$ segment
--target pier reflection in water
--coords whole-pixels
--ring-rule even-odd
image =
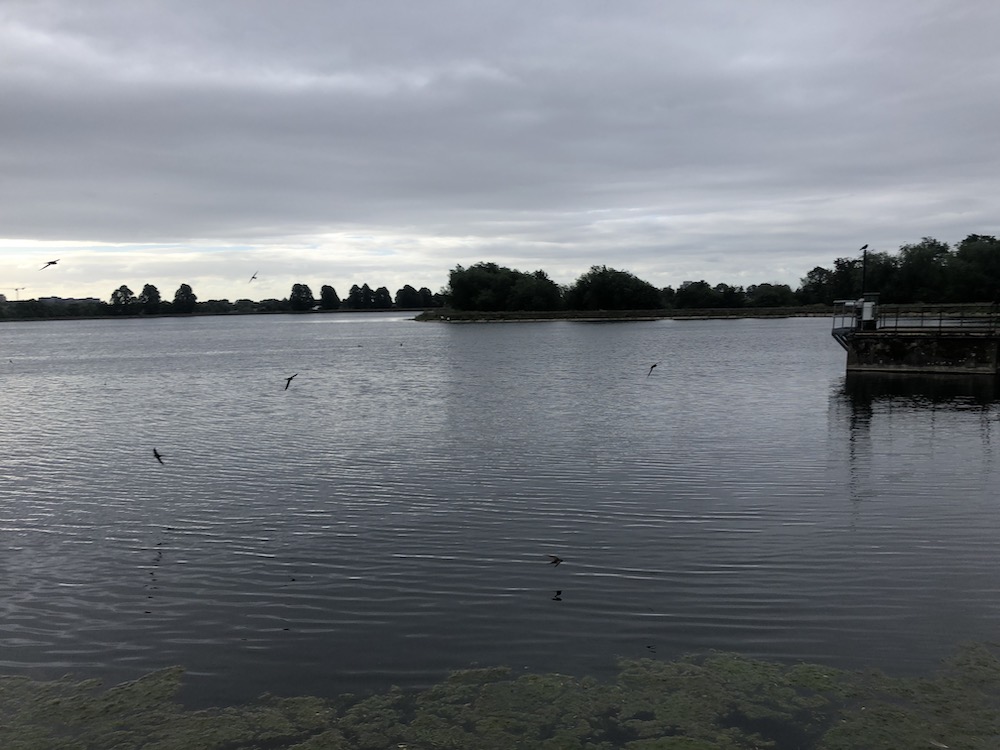
[[[993,434],[999,429],[997,408],[1000,397],[1000,378],[988,375],[959,375],[903,373],[861,373],[847,373],[835,391],[834,402],[847,405],[849,486],[851,499],[860,500],[885,491],[915,454],[923,452],[927,460],[924,471],[937,465],[942,446],[935,447],[935,441],[954,442],[955,436],[950,431],[958,423],[962,428],[963,440],[981,441],[979,446],[971,444],[959,453],[967,457],[978,454],[981,446],[983,460],[991,463]],[[871,464],[876,460],[883,464],[884,474],[874,476]],[[960,500],[949,493],[941,497],[949,501]],[[903,448],[901,440],[908,440],[912,445]],[[976,430],[968,430],[975,423]]]
[[[918,404],[922,402],[938,404],[952,404],[956,409],[972,404],[988,405],[998,401],[998,377],[990,375],[853,372],[847,375],[844,381],[844,393],[858,406],[880,399],[902,398]]]
[[[879,591],[884,611],[909,607],[908,621],[896,624],[899,641],[911,643],[915,651],[926,650],[930,643],[916,634],[951,631],[955,640],[975,639],[984,604],[995,610],[997,598],[996,495],[998,408],[996,381],[989,377],[886,375],[848,375],[832,398],[847,423],[847,461],[852,509],[851,530],[865,584]]]

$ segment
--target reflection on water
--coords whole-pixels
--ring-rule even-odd
[[[874,373],[854,372],[847,375],[844,381],[844,392],[856,404],[868,403],[881,398],[903,397],[911,399],[914,404],[925,402],[945,404],[951,403],[958,407],[970,404],[990,405],[998,399],[998,377],[991,375]]]
[[[993,454],[991,447],[997,419],[998,378],[985,375],[961,375],[878,373],[849,373],[833,391],[834,404],[847,404],[849,487],[852,500],[860,500],[882,489],[876,486],[880,482],[893,481],[899,472],[892,472],[892,463],[903,465],[909,462],[908,452],[926,450],[932,475],[938,470],[933,452],[940,449],[940,440],[953,440],[950,430],[957,424],[965,428],[966,437],[979,436],[985,468],[992,470]],[[886,464],[887,477],[872,476],[872,461],[880,461]],[[899,448],[900,439],[908,436],[913,444],[903,451]]]

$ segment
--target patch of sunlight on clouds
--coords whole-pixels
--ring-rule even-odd
[[[113,249],[117,247],[131,247],[126,245],[115,245],[83,241],[63,240],[44,240],[9,238],[0,238],[0,249],[20,249],[24,250],[39,249],[74,248],[93,248],[97,247]]]

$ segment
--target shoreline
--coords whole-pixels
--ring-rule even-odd
[[[814,748],[985,747],[999,720],[1000,662],[995,645],[972,642],[960,645],[929,674],[909,677],[891,676],[876,669],[850,670],[819,663],[760,660],[733,652],[713,651],[660,661],[654,658],[620,660],[617,675],[607,680],[556,673],[523,673],[500,665],[458,670],[423,690],[390,690],[370,695],[265,695],[237,705],[191,707],[179,700],[185,669],[174,665],[115,686],[71,676],[47,682],[17,675],[0,675],[0,689],[8,705],[0,735],[13,747],[141,747],[152,741],[161,749],[263,747],[285,750],[349,748],[376,750],[387,747],[578,748],[692,748],[794,747]]]
[[[443,308],[422,312],[413,319],[418,322],[468,323],[539,322],[562,320],[580,322],[645,322],[661,320],[675,320],[679,321],[808,317],[830,317],[833,313],[833,307],[821,306],[773,308],[728,308],[653,310],[552,311],[494,312],[459,311]]]
[[[398,308],[370,310],[343,309],[331,310],[288,311],[284,310],[144,314],[136,315],[54,315],[42,317],[0,317],[0,323],[82,320],[136,320],[147,319],[271,315],[323,315],[408,314],[415,322],[479,323],[571,321],[580,322],[648,322],[660,320],[687,321],[705,320],[774,319],[812,317],[827,318],[833,316],[836,308],[832,304],[772,308],[695,308],[652,310],[573,310],[547,311],[462,311],[445,308]],[[943,314],[984,314],[990,311],[991,305],[984,303],[948,303],[933,305],[881,305],[883,311],[894,310],[900,313],[908,313],[930,308]]]
[[[212,312],[172,313],[159,313],[131,315],[56,315],[41,317],[0,317],[0,323],[88,320],[131,320],[154,319],[182,319],[198,317],[232,317],[288,315],[315,315],[338,314],[350,315],[395,313],[396,314],[412,314],[416,315],[426,312],[421,308],[356,310],[352,309],[293,311],[281,310]]]

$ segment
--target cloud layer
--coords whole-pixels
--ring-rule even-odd
[[[698,279],[735,284],[782,282],[795,286],[806,272],[867,244],[888,252],[928,234],[952,243],[970,233],[997,234],[997,148],[1000,6],[978,2],[680,2],[436,2],[67,2],[6,2],[0,10],[0,272],[1,294],[25,285],[24,296],[107,296],[120,284],[156,283],[167,296],[180,283],[191,283],[199,297],[287,296],[291,283],[332,284],[343,294],[353,284],[442,287],[452,266],[490,260],[523,270],[543,269],[567,284],[596,263],[627,269],[661,287]],[[260,283],[250,296],[245,280],[257,269]],[[62,263],[36,276],[40,264],[57,256]]]

